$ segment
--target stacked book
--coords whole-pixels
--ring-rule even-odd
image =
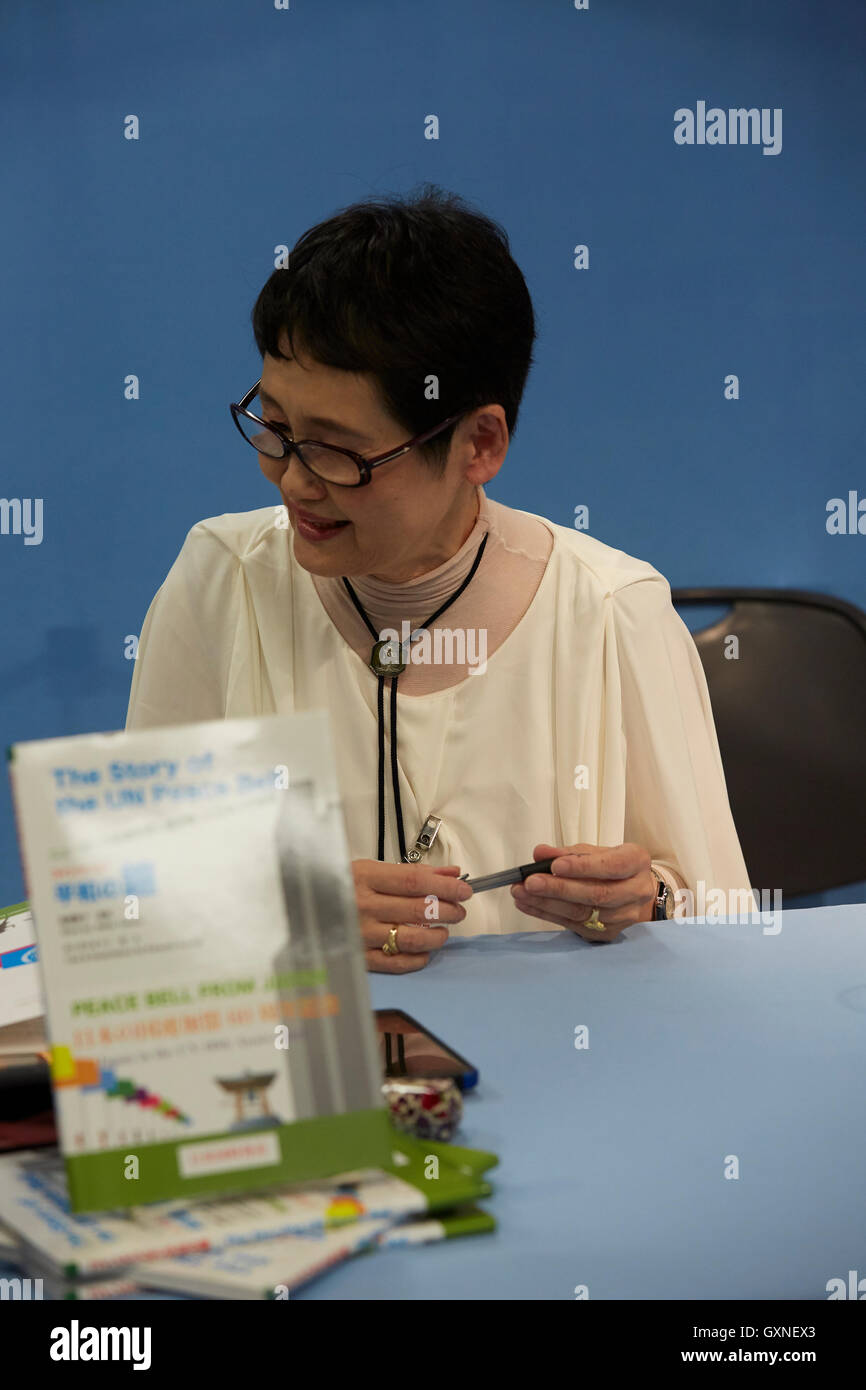
[[[158,1203],[81,1216],[70,1212],[64,1163],[57,1150],[47,1149],[0,1155],[0,1259],[16,1265],[31,1283],[29,1297],[83,1299],[134,1297],[147,1290],[221,1299],[282,1299],[335,1265],[363,1251],[397,1245],[418,1244],[494,1230],[494,1219],[474,1203],[492,1191],[483,1175],[498,1162],[493,1154],[395,1134],[391,1165],[241,1196]]]

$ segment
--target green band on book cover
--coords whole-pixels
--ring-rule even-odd
[[[445,1240],[474,1234],[489,1233],[496,1229],[496,1223],[493,1216],[479,1207],[471,1206],[449,1213],[442,1213],[438,1218],[443,1228]]]
[[[395,1136],[386,1108],[301,1120],[252,1133],[227,1132],[198,1137],[191,1141],[133,1145],[91,1154],[66,1156],[70,1209],[76,1213],[126,1207],[156,1201],[257,1191],[264,1188],[336,1175],[356,1168],[386,1168],[391,1162]],[[264,1134],[277,1137],[281,1154],[278,1162],[186,1176],[181,1171],[180,1151],[201,1144],[235,1143]]]
[[[384,1165],[386,1171],[413,1185],[425,1198],[428,1212],[433,1213],[468,1202],[490,1193],[490,1185],[481,1178],[480,1172],[498,1163],[497,1156],[483,1151],[466,1149],[456,1146],[413,1137],[395,1130],[392,1134],[392,1160]]]
[[[435,1141],[424,1141],[428,1152],[447,1158],[448,1162],[468,1174],[479,1175],[498,1165],[499,1157],[491,1152],[463,1147],[450,1143]]]
[[[447,1210],[490,1194],[491,1187],[479,1174],[499,1161],[494,1154],[416,1139],[393,1128],[386,1108],[298,1121],[266,1132],[278,1136],[282,1158],[278,1163],[186,1177],[182,1176],[178,1153],[185,1145],[175,1141],[66,1157],[70,1208],[75,1214],[180,1198],[253,1192],[366,1168],[378,1168],[406,1181],[422,1195],[429,1213]],[[188,1141],[188,1145],[237,1141],[245,1137],[235,1131]],[[125,1176],[134,1169],[130,1159],[137,1159],[138,1178]]]
[[[20,903],[0,908],[0,918],[7,917],[19,914],[29,910],[30,906],[29,902],[25,901]]]

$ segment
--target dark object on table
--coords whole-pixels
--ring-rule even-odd
[[[0,1152],[57,1143],[48,1066],[44,1061],[43,1060],[7,1062],[0,1067]]]
[[[470,1089],[478,1082],[478,1071],[474,1066],[402,1010],[390,1009],[378,1009],[374,1014],[382,1052],[383,1072],[386,1079],[395,1078],[421,1079],[426,1078],[451,1079],[463,1091]]]

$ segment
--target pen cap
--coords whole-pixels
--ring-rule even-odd
[[[529,876],[534,873],[550,873],[552,864],[555,860],[551,858],[519,866],[519,872],[521,876],[521,880],[525,880]]]

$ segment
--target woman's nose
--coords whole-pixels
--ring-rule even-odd
[[[293,451],[287,458],[279,461],[283,470],[279,480],[281,491],[286,495],[292,492],[297,500],[302,495],[309,499],[314,498],[321,499],[328,495],[326,483],[303,464]]]

